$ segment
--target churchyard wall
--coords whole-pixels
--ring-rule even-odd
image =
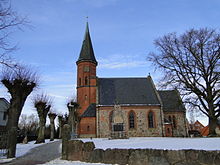
[[[126,165],[124,164],[133,165],[159,165],[157,164],[164,165],[220,165],[220,151],[215,151],[193,150],[167,150],[145,149],[109,149],[105,150],[101,149],[95,149],[95,146],[93,142],[88,142],[84,143],[79,140],[71,140],[65,143],[67,145],[62,147],[66,149],[63,151],[62,158],[68,160],[76,161],[80,161],[94,163],[104,163],[113,164]]]

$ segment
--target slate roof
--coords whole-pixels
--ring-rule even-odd
[[[99,78],[98,81],[98,88],[99,96],[98,101],[99,99],[99,105],[106,105],[106,106],[110,105],[114,105],[115,103],[120,104],[134,104],[155,105],[160,105],[159,99],[158,98],[156,94],[156,91],[153,84],[152,80],[150,76],[146,77],[148,78]]]
[[[164,91],[158,91],[159,94],[163,104],[163,111],[166,112],[181,111],[185,111],[185,108],[182,102],[178,92],[177,90],[168,90]]]
[[[84,112],[81,116],[82,117],[96,117],[96,104],[94,103],[90,104],[89,106]]]
[[[94,53],[91,39],[89,31],[88,23],[87,21],[85,34],[84,38],[80,54],[78,59],[76,63],[78,64],[79,62],[83,61],[87,61],[95,63],[97,66],[97,63]]]

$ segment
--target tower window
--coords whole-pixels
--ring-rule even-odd
[[[169,116],[169,122],[172,122],[171,116]]]
[[[86,75],[85,80],[85,85],[88,85],[88,77]]]
[[[87,131],[90,131],[90,126],[87,126]]]
[[[154,128],[154,116],[153,112],[150,111],[148,114],[148,127],[150,128]]]
[[[129,114],[129,128],[135,128],[135,115],[133,111],[132,110]]]
[[[79,86],[81,86],[81,78],[79,78]]]
[[[84,72],[89,72],[90,69],[89,66],[85,66],[84,68]]]
[[[170,134],[170,130],[171,129],[167,128],[167,133]]]

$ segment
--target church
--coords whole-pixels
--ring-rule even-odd
[[[76,61],[77,69],[77,102],[79,106],[77,110],[80,120],[77,127],[77,133],[79,137],[116,138],[143,137],[183,137],[187,136],[186,119],[186,110],[183,104],[178,91],[176,90],[157,90],[150,75],[146,77],[130,78],[101,78],[97,76],[96,71],[98,63],[95,56],[90,35],[88,23],[87,21],[85,34],[78,60]]]

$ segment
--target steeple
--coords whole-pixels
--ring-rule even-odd
[[[79,62],[83,62],[83,61],[95,63],[97,66],[97,61],[96,61],[92,45],[91,37],[90,36],[88,22],[86,24],[86,29],[84,38],[81,50],[80,55],[76,63],[78,64]]]

